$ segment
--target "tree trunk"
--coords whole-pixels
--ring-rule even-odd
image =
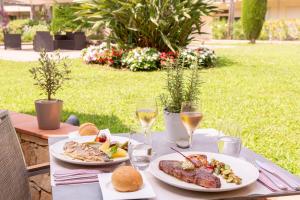
[[[256,42],[256,40],[255,39],[251,39],[250,42],[250,44],[255,44]]]
[[[233,39],[233,31],[234,15],[235,5],[234,0],[230,0],[229,10],[228,21],[228,39]]]
[[[3,27],[4,28],[3,26],[4,24],[3,25],[4,21],[3,23],[4,18],[3,20],[4,14],[4,0],[0,0],[0,10],[1,12],[0,13],[2,13],[2,16],[0,16],[0,25],[3,30],[3,33],[4,31]]]

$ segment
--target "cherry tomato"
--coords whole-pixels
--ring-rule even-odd
[[[100,132],[98,136],[96,137],[96,141],[99,142],[104,143],[107,139],[106,135],[105,134]]]

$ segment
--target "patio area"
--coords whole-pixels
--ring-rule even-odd
[[[7,49],[5,50],[3,45],[0,45],[0,59],[3,60],[7,60],[24,62],[33,61],[37,61],[39,57],[39,52],[34,51],[33,49],[33,45],[31,44],[22,44],[22,50],[17,50]],[[70,58],[80,58],[81,52],[80,50],[60,50],[62,56]]]

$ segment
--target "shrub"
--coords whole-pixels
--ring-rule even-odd
[[[123,55],[122,62],[125,65],[132,71],[147,71],[154,70],[158,69],[159,65],[159,53],[156,49],[152,48],[142,48],[138,47],[136,48],[131,50]]]
[[[241,20],[238,20],[234,22],[233,27],[233,39],[241,40],[246,39],[243,29],[242,22]]]
[[[27,25],[29,24],[30,20],[28,19],[19,19],[17,20],[13,20],[9,22],[8,27],[8,32],[11,33],[22,34],[24,32],[23,28]]]
[[[160,66],[163,68],[167,67],[171,64],[174,64],[175,63],[178,56],[178,54],[179,53],[170,51],[168,52],[161,52],[160,55],[159,59],[160,61]]]
[[[255,41],[259,36],[265,20],[265,16],[267,9],[267,0],[243,0],[242,3],[242,17],[243,29],[246,37],[251,43],[255,43]]]
[[[47,31],[49,30],[48,26],[39,24],[39,25],[30,26],[26,26],[24,27],[24,31],[22,35],[22,42],[29,42],[33,41],[33,39],[37,31]]]
[[[212,24],[212,37],[215,39],[226,39],[226,38],[228,31],[228,24],[226,20],[214,20]]]
[[[203,67],[205,68],[213,66],[216,64],[216,57],[215,52],[207,48],[197,48],[199,49],[192,50],[186,49],[181,51],[178,58],[180,62],[182,62],[184,67],[191,68],[191,66],[197,64],[198,67]]]
[[[73,21],[77,18],[76,17],[74,13],[75,11],[72,5],[65,5],[55,4],[53,7],[53,17],[51,23],[51,29],[54,33],[66,31],[74,31],[78,28],[79,24],[80,23]]]
[[[227,39],[228,31],[228,24],[226,20],[214,20],[212,24],[212,37],[215,39]],[[233,23],[233,39],[245,39],[245,36],[243,30],[242,24],[240,20],[238,20]]]
[[[82,54],[83,60],[87,63],[103,64],[107,64],[111,66],[117,67],[121,67],[122,63],[121,64],[121,59],[124,51],[120,50],[114,46],[113,45],[111,49],[108,48],[106,43],[102,43],[101,45],[97,46],[91,46],[87,48],[82,50]]]
[[[277,40],[295,40],[300,39],[300,20],[298,19],[290,19],[288,20],[276,20],[268,21],[264,24],[260,38],[260,39]]]
[[[214,51],[207,48],[199,48],[195,50],[194,51],[197,57],[198,65],[198,66],[203,67],[205,68],[214,66],[216,63],[216,61],[217,59],[215,54]]]
[[[215,52],[207,48],[200,48],[193,50],[185,50],[178,52],[159,52],[153,48],[139,48],[132,49],[128,51],[124,51],[116,46],[114,45],[110,48],[108,48],[106,43],[102,43],[101,45],[97,46],[91,46],[87,48],[82,50],[82,58],[87,64],[91,63],[104,65],[105,64],[118,68],[125,67],[133,71],[146,71],[155,70],[160,68],[164,68],[168,67],[178,61],[183,63],[186,68],[191,68],[191,66],[197,64],[198,68],[205,67],[203,68],[214,66],[216,62],[216,57]]]
[[[188,0],[184,1],[180,0],[175,0],[171,1],[165,0],[116,0],[112,1],[108,0],[95,1],[85,0],[77,0],[78,5],[77,10],[78,19],[92,24],[94,28],[96,28],[104,24],[111,30],[110,38],[124,48],[145,47],[150,47],[158,49],[160,51],[173,51],[181,47],[185,47],[191,40],[191,33],[196,32],[201,33],[200,29],[202,25],[201,16],[210,14],[215,8],[204,0]]]

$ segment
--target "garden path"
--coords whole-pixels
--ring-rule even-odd
[[[3,59],[3,60],[20,61],[37,61],[39,57],[39,52],[35,52],[32,45],[27,44],[23,45],[25,44],[22,45],[22,50],[13,50],[11,49],[5,50],[3,45],[0,45],[0,60]],[[62,56],[70,58],[79,58],[80,56],[80,51],[78,50],[62,50],[60,51],[62,55]]]

